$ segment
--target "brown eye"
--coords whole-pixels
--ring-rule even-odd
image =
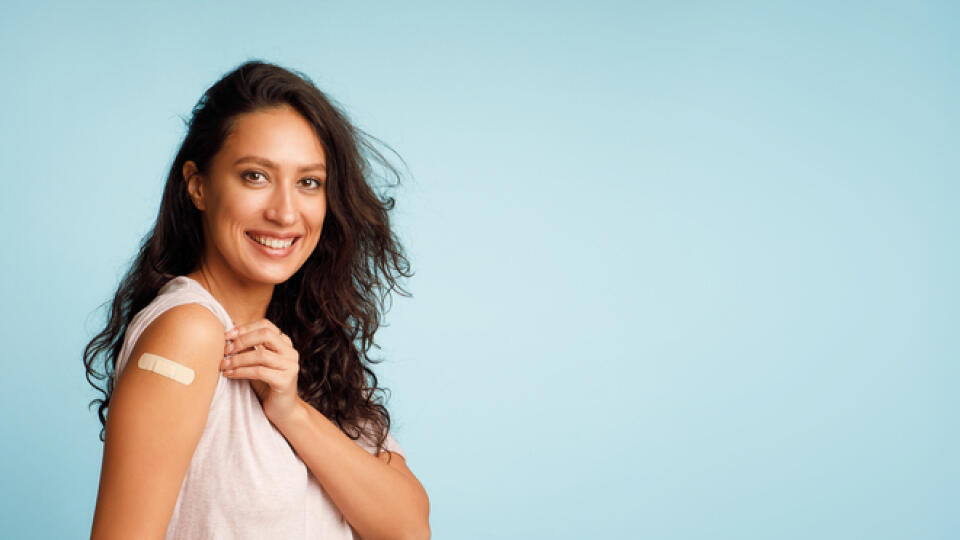
[[[310,189],[317,189],[321,188],[323,184],[320,180],[316,178],[310,177],[311,178],[306,178],[301,181],[305,183],[310,183]]]
[[[243,179],[251,179],[249,178],[253,175],[265,176],[263,174],[258,171],[247,171],[242,174]],[[256,181],[254,180],[250,183],[259,184],[263,183],[263,181]]]

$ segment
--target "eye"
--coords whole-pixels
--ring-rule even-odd
[[[323,183],[319,178],[309,177],[304,179],[300,181],[306,183],[310,189],[318,189],[322,187]]]
[[[264,176],[262,172],[256,171],[250,170],[252,171],[246,171],[241,175],[244,179],[248,179],[252,175],[259,175],[262,177]],[[265,182],[265,180],[261,181],[252,181],[249,183],[257,184],[261,184]]]

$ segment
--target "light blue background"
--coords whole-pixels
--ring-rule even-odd
[[[675,2],[410,3],[254,2],[7,2],[0,9],[3,278],[0,282],[4,367],[0,520],[7,538],[82,538],[90,533],[103,445],[81,359],[82,348],[102,323],[98,304],[109,299],[156,214],[164,175],[184,132],[182,120],[207,86],[247,58],[261,58],[306,72],[363,128],[392,145],[411,167],[399,191],[395,220],[417,274],[408,284],[415,298],[397,298],[380,337],[386,362],[376,369],[392,394],[393,431],[430,496],[433,538],[928,539],[960,537],[957,396],[960,312],[957,279],[960,9],[948,2],[679,3]]]

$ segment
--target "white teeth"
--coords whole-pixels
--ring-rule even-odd
[[[257,236],[250,235],[259,243],[266,246],[278,249],[282,249],[291,246],[295,238],[291,238],[287,240],[280,240],[267,237]]]

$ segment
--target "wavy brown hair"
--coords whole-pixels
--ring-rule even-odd
[[[304,74],[254,59],[234,69],[206,90],[186,121],[187,133],[169,171],[155,225],[144,238],[135,259],[115,293],[105,328],[87,344],[83,356],[89,382],[105,396],[90,402],[90,406],[99,403],[100,440],[105,441],[106,414],[113,390],[115,368],[127,327],[134,315],[152,301],[164,284],[172,278],[192,272],[200,264],[204,243],[200,212],[191,204],[182,173],[184,162],[193,160],[205,174],[238,115],[285,104],[295,108],[313,127],[327,156],[327,213],[319,243],[300,269],[287,281],[276,286],[265,316],[289,336],[300,355],[299,396],[337,424],[354,441],[364,434],[382,451],[391,420],[371,365],[382,361],[369,356],[379,324],[384,303],[392,291],[411,296],[398,282],[399,277],[412,277],[409,263],[395,234],[391,230],[389,215],[396,201],[374,191],[372,161],[380,162],[399,185],[400,173],[371,142],[382,142],[351,124],[341,109]],[[102,373],[94,367],[98,359],[104,360]],[[94,381],[106,379],[105,389]]]

